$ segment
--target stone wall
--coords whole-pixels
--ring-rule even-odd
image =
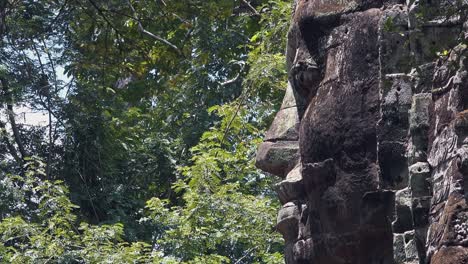
[[[380,25],[381,117],[378,124],[378,141],[379,161],[385,188],[395,190],[395,213],[392,224],[393,236],[393,253],[395,263],[467,263],[468,253],[466,236],[468,220],[465,215],[467,210],[462,172],[457,164],[463,155],[463,134],[457,126],[465,108],[464,94],[468,89],[466,66],[467,47],[463,43],[463,21],[458,8],[450,9],[452,1],[417,1],[413,0],[401,5],[395,5],[385,10]]]

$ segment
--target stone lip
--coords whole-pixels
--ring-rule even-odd
[[[276,228],[278,232],[282,234],[285,241],[293,241],[297,239],[299,230],[299,226],[298,225],[301,212],[299,211],[301,210],[300,206],[293,202],[288,202],[279,210],[277,218],[277,223]]]
[[[278,195],[279,199],[282,204],[285,204],[294,200],[299,200],[305,197],[305,192],[301,172],[302,174],[302,166],[299,164],[292,170],[287,174],[286,179],[275,185],[275,190]]]

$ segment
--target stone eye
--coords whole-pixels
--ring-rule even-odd
[[[309,58],[305,60],[300,60],[295,63],[292,68],[291,75],[292,80],[293,78],[294,87],[298,92],[307,97],[314,97],[320,82],[320,70],[318,64],[311,58]]]

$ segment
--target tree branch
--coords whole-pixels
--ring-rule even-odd
[[[110,27],[116,31],[116,34],[123,36],[120,32],[113,24],[105,15],[102,9],[98,6],[97,5],[94,1],[90,0],[88,0],[95,9],[96,9],[98,13]]]
[[[16,144],[17,144],[23,160],[27,156],[25,151],[24,146],[22,143],[20,133],[15,120],[15,117],[13,109],[13,105],[10,91],[9,90],[8,84],[7,80],[3,77],[0,77],[0,81],[2,86],[2,88],[7,99],[7,113],[12,129]]]
[[[246,0],[241,0],[241,2],[243,2],[256,16],[260,16],[260,15],[256,9]]]
[[[54,142],[52,133],[53,129],[52,124],[52,116],[51,95],[50,88],[51,86],[48,80],[47,75],[44,74],[45,70],[40,57],[38,51],[33,41],[33,46],[37,54],[43,74],[42,76],[44,84],[46,84],[46,87],[44,87],[47,101],[48,117],[48,125],[49,133],[48,151],[46,167],[46,178],[49,179],[50,177],[51,164],[52,150],[55,142]],[[53,61],[52,56],[48,50],[46,43],[44,39],[42,39],[44,52],[46,53],[50,63],[54,77],[54,81],[55,93],[57,93],[58,89],[57,84],[57,80],[55,66]]]
[[[131,0],[127,0],[127,2],[129,6],[133,13],[134,19],[138,24],[138,29],[141,33],[145,34],[150,37],[169,46],[170,47],[178,53],[178,55],[184,56],[182,52],[176,45],[165,39],[151,32],[146,30],[143,26],[140,20],[137,15],[137,13],[135,9],[131,3]]]
[[[18,164],[19,164],[21,168],[23,164],[23,160],[19,157],[16,149],[10,141],[10,140],[7,135],[5,123],[0,120],[0,134],[9,151],[9,152]]]
[[[6,13],[7,7],[6,9],[7,3],[7,1],[0,1],[0,37],[1,35],[2,37],[6,30]]]
[[[221,86],[225,86],[231,84],[235,82],[239,79],[240,75],[240,73],[239,73],[233,78],[220,83]]]

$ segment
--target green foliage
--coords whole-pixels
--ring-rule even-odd
[[[279,205],[271,193],[271,180],[258,172],[254,167],[253,162],[256,145],[260,140],[258,130],[248,122],[247,111],[234,104],[211,108],[210,111],[216,111],[222,118],[218,125],[204,133],[199,144],[192,148],[192,165],[181,167],[180,170],[185,177],[174,185],[177,192],[183,192],[184,205],[168,208],[167,202],[154,198],[147,203],[147,208],[150,212],[150,220],[156,223],[166,223],[166,228],[161,238],[158,242],[167,254],[174,255],[183,260],[192,261],[198,258],[216,255],[223,256],[233,262],[246,263],[264,263],[276,258],[276,262],[281,262],[281,245],[279,236],[272,229],[277,209]]]
[[[287,32],[289,4],[285,2],[269,2],[263,9],[268,7],[270,11],[261,20],[262,30],[252,37],[252,48],[248,58],[249,71],[244,80],[244,90],[238,98],[230,103],[211,107],[207,111],[219,117],[219,121],[201,136],[199,144],[191,148],[192,157],[189,165],[178,167],[183,177],[173,185],[175,192],[182,193],[183,205],[171,206],[168,201],[155,198],[148,201],[146,207],[150,215],[146,220],[154,223],[162,232],[158,238],[157,243],[165,254],[176,257],[182,261],[198,263],[283,263],[281,240],[273,228],[276,211],[279,206],[272,192],[272,180],[255,169],[253,161],[257,145],[261,142],[263,130],[271,118],[271,109],[279,106],[280,93],[286,84],[285,60],[279,45],[284,45],[286,36],[278,38],[279,32]],[[267,15],[278,18],[277,23],[267,19]]]
[[[248,50],[247,43],[249,36],[258,30],[257,18],[244,14],[234,14],[234,3],[230,1],[188,1],[184,3],[175,1],[132,1],[133,13],[127,1],[97,2],[100,13],[93,5],[83,5],[73,10],[72,31],[67,33],[67,50],[63,56],[71,63],[66,67],[67,73],[76,77],[78,84],[70,93],[65,119],[68,124],[67,131],[65,160],[66,182],[71,186],[75,201],[81,206],[84,215],[94,222],[107,221],[124,221],[127,225],[142,216],[135,209],[144,206],[141,202],[151,197],[170,198],[176,203],[176,196],[169,187],[179,175],[174,166],[189,163],[190,155],[189,149],[198,143],[201,135],[216,121],[216,117],[208,114],[206,108],[234,100],[241,92],[242,78],[228,85],[220,85],[226,80],[245,75],[243,68]],[[139,21],[144,29],[178,46],[178,50],[139,31]],[[126,229],[132,240],[149,232]],[[126,79],[130,81],[125,85],[117,86]]]
[[[397,29],[393,20],[395,19],[392,17],[388,17],[385,21],[383,25],[383,27],[384,31],[389,32],[395,32]]]
[[[250,97],[259,97],[265,100],[261,102],[270,101],[272,104],[267,108],[276,109],[279,105],[278,97],[280,99],[287,84],[286,59],[284,55],[284,51],[286,46],[286,34],[289,28],[289,22],[291,11],[291,6],[289,1],[270,1],[260,9],[266,12],[262,17],[260,21],[262,29],[252,36],[250,44],[252,48],[248,56],[249,71],[244,81],[244,87],[248,90]]]
[[[150,245],[143,242],[129,243],[124,241],[124,228],[122,224],[118,223],[110,225],[90,225],[86,223],[77,224],[77,217],[75,213],[76,206],[70,200],[68,190],[61,181],[50,181],[41,179],[44,175],[44,163],[35,158],[28,165],[25,178],[5,174],[1,187],[6,187],[5,191],[22,193],[23,202],[27,204],[26,210],[34,213],[29,216],[22,214],[16,213],[2,219],[0,223],[0,256],[1,263],[136,263],[158,263],[159,258],[157,253],[152,251]]]
[[[17,145],[9,131],[3,128],[0,143],[0,262],[11,263],[283,263],[281,238],[274,230],[276,212],[279,205],[272,191],[274,180],[257,170],[253,163],[257,145],[280,102],[287,81],[284,52],[291,3],[280,0],[251,2],[258,10],[254,12],[236,1],[33,1],[26,0],[6,4],[6,27],[0,26],[2,37],[0,63],[1,75],[11,83],[11,98],[0,103],[24,102],[49,113],[53,122],[49,127],[21,128],[21,138],[29,157],[13,158]],[[68,84],[60,74],[62,66],[70,79]]]

